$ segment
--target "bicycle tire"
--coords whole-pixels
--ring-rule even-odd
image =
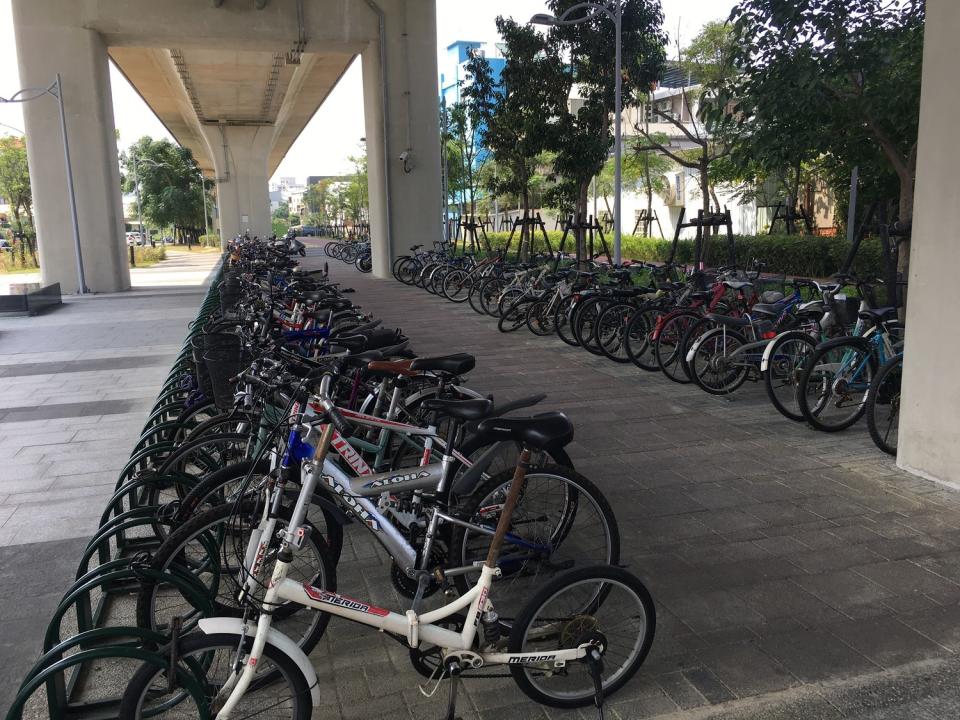
[[[276,667],[274,671],[268,671],[264,677],[255,679],[238,708],[240,715],[249,716],[249,706],[245,707],[243,703],[255,698],[256,693],[269,685],[266,681],[271,675],[282,678],[289,687],[289,696],[293,703],[289,720],[309,720],[312,713],[311,691],[301,671],[294,661],[281,651],[268,643],[263,650],[262,656]],[[144,717],[163,717],[156,711],[160,708],[143,708],[144,702],[148,696],[157,700],[156,690],[150,691],[155,682],[161,691],[168,691],[166,669],[151,663],[144,663],[138,669],[127,684],[118,709],[118,719],[123,720],[140,720]],[[252,647],[254,635],[243,637],[237,634],[206,634],[198,632],[186,635],[178,640],[176,655],[181,658],[190,657],[197,653],[208,654],[217,649],[223,649],[227,658],[232,658],[243,642],[248,653]],[[197,707],[195,715],[192,711],[185,715],[174,697],[164,703],[170,703],[179,717],[191,716],[200,718],[205,712],[209,717],[209,702],[216,698],[217,686],[205,676],[202,685],[213,693],[203,713]],[[267,691],[272,697],[266,701],[274,704],[275,687]],[[169,648],[162,648],[163,657],[174,655]],[[208,663],[208,659],[201,663],[194,663],[194,667]],[[192,672],[192,668],[187,667],[184,672]]]
[[[536,592],[516,619],[509,636],[508,651],[514,653],[537,651],[549,652],[558,649],[554,633],[559,635],[561,644],[574,647],[586,641],[605,639],[604,654],[623,633],[623,623],[642,617],[641,629],[635,640],[632,633],[625,639],[630,651],[624,666],[617,669],[609,679],[601,679],[603,697],[608,696],[620,689],[636,674],[648,655],[654,639],[656,627],[656,609],[649,592],[640,579],[622,568],[609,566],[584,567],[557,577]],[[532,700],[546,706],[569,709],[593,704],[595,698],[592,680],[587,673],[580,691],[555,692],[533,680],[540,674],[549,680],[569,685],[578,667],[568,665],[564,673],[557,673],[552,666],[540,668],[533,664],[509,664],[509,670],[520,690]],[[570,617],[570,621],[556,631],[557,615],[551,604],[565,592],[592,581],[599,583],[599,588],[587,596],[588,604]],[[611,595],[618,588],[623,589],[637,601],[638,612],[614,609]],[[608,630],[606,634],[596,617],[604,606],[618,619],[615,632]],[[531,628],[543,608],[550,608],[549,621],[531,632]],[[541,644],[529,645],[525,642],[531,636]],[[585,615],[597,624],[583,622]],[[592,625],[590,631],[584,632],[584,624]],[[610,663],[605,663],[604,670],[609,670]],[[495,592],[491,592],[492,599],[496,602]]]
[[[859,339],[852,338],[846,342],[832,343],[825,347],[821,346],[816,349],[807,361],[801,374],[798,390],[798,406],[805,420],[811,427],[824,432],[837,432],[847,429],[861,419],[866,409],[864,397],[859,400],[851,398],[847,407],[855,407],[855,410],[842,419],[828,422],[824,419],[823,412],[830,406],[833,393],[834,380],[830,374],[829,363],[821,363],[828,354],[838,352],[842,349],[847,348],[841,355],[851,352],[863,355],[863,359],[856,361],[861,364],[865,361],[871,380],[876,375],[877,361],[873,353],[863,347]],[[811,404],[810,393],[818,388],[817,403]],[[830,385],[829,396],[827,394],[826,383]],[[845,365],[847,360],[841,360]]]
[[[782,416],[795,422],[802,422],[804,417],[798,406],[798,386],[804,363],[816,347],[816,341],[808,334],[801,331],[788,331],[777,336],[766,350],[770,357],[767,367],[763,372],[765,389],[770,402]],[[799,359],[796,353],[777,354],[780,347],[801,344],[806,345],[807,349]],[[777,391],[782,387],[788,387],[787,398],[792,398],[789,404]]]
[[[878,448],[889,455],[896,456],[898,444],[898,430],[903,354],[890,358],[879,370],[868,392],[865,411],[869,433],[873,441]],[[880,407],[891,407],[890,417],[885,421],[881,421],[878,416]]]

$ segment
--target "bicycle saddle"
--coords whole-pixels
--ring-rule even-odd
[[[727,287],[736,290],[742,289],[748,287],[752,287],[753,283],[746,281],[742,281],[726,280],[722,283]]]
[[[773,317],[779,316],[781,312],[781,308],[779,308],[775,305],[767,303],[757,303],[750,310],[751,313],[756,313]]]
[[[896,307],[888,306],[890,307],[885,307],[870,309],[866,309],[862,310],[858,313],[858,317],[864,320],[870,320],[877,321],[887,319],[896,316],[897,311]]]
[[[410,377],[415,376],[418,374],[410,369],[411,360],[375,360],[367,364],[367,370],[371,375],[378,376],[393,377],[399,375]]]
[[[497,440],[513,440],[533,449],[544,450],[559,449],[570,443],[574,436],[574,426],[566,415],[561,412],[554,411],[539,414],[529,417],[503,417],[489,418],[480,422],[476,430],[482,434]]]
[[[421,407],[428,411],[435,412],[439,415],[467,421],[479,420],[489,415],[493,407],[493,401],[486,399],[450,400],[433,398],[422,401]]]
[[[475,368],[475,357],[466,353],[457,353],[452,355],[418,358],[410,365],[410,370],[421,371],[436,371],[456,375],[464,374]]]

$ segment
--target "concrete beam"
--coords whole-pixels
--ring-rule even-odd
[[[902,385],[902,401],[899,425],[898,464],[909,471],[960,487],[960,385],[954,375],[960,344],[960,337],[946,329],[943,315],[933,309],[943,305],[944,289],[953,285],[960,269],[954,217],[960,205],[960,186],[956,181],[956,170],[960,163],[960,148],[955,140],[956,117],[960,116],[960,101],[953,64],[945,59],[955,56],[956,37],[960,34],[960,5],[953,0],[927,0],[916,187],[910,260],[906,347]]]

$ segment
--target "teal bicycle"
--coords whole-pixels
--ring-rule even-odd
[[[866,409],[867,394],[880,367],[901,351],[903,334],[896,307],[862,308],[858,314],[866,329],[862,335],[838,338],[821,343],[805,362],[799,381],[797,397],[799,408],[804,418],[812,427],[825,432],[841,431],[855,424],[863,415]]]

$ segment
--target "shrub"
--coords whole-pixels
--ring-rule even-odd
[[[755,259],[765,263],[767,272],[797,276],[825,278],[838,271],[851,247],[843,237],[769,235],[751,236],[739,235],[734,238],[736,261],[739,266],[746,267]],[[626,235],[621,237],[623,258],[649,262],[665,262],[670,256],[672,240]],[[864,277],[879,277],[884,270],[879,240],[868,237],[862,244],[854,263],[855,272]],[[727,265],[727,245],[723,234],[709,240],[706,260],[709,266]],[[678,243],[676,262],[692,263],[694,256],[694,240],[682,240]],[[493,248],[505,247],[509,232],[487,233]],[[547,235],[553,250],[557,251],[563,231],[548,231]],[[542,233],[536,233],[533,242],[533,252],[546,252]],[[511,256],[518,249],[520,237],[516,234],[510,247]],[[574,240],[570,234],[565,247],[567,254],[574,251]],[[606,242],[612,254],[612,237],[605,234]],[[595,254],[602,250],[597,238],[594,245]]]
[[[135,262],[137,267],[145,267],[153,265],[165,259],[166,259],[166,248],[159,244],[155,247],[134,247]]]
[[[202,235],[198,238],[198,242],[201,246],[219,248],[221,243],[219,235],[215,234],[209,235]]]

